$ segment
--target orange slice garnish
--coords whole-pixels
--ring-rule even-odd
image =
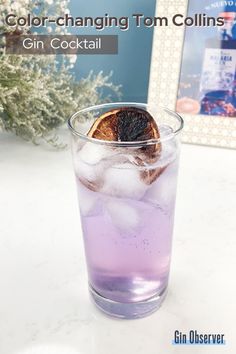
[[[119,142],[139,142],[159,139],[160,135],[158,127],[156,122],[149,112],[139,108],[131,107],[123,107],[121,108],[112,110],[103,114],[99,117],[96,120],[87,134],[90,137],[101,140]],[[145,165],[151,164],[157,161],[161,152],[161,142],[150,144],[145,144],[141,147],[136,149],[134,153],[137,165],[143,166],[144,170],[140,172],[140,175],[146,184],[151,184],[157,179],[162,172],[162,169],[158,168],[154,168],[150,170],[145,169]]]
[[[152,116],[146,111],[142,109],[133,107],[122,107],[122,108],[113,110],[105,113],[96,120],[91,128],[88,133],[89,137],[95,138],[100,140],[125,142],[146,141],[154,139],[159,139],[160,137],[159,131],[156,123]],[[151,154],[156,154],[161,152],[161,143],[146,145],[139,149],[148,154],[151,159]]]

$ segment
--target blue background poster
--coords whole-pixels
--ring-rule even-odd
[[[109,28],[99,32],[92,28],[69,29],[71,33],[82,34],[119,35],[119,51],[118,55],[97,55],[89,56],[83,55],[79,56],[74,69],[78,79],[86,77],[92,69],[95,74],[102,70],[104,74],[108,74],[112,71],[113,75],[111,80],[116,84],[121,84],[122,100],[127,101],[147,102],[151,56],[153,32],[153,28],[146,28],[143,26],[139,28],[136,27],[134,21],[130,21],[130,27],[128,31],[122,31],[117,28]],[[103,16],[107,13],[111,16],[128,16],[131,18],[132,14],[141,13],[147,16],[153,17],[155,13],[156,0],[142,0],[137,2],[124,0],[117,1],[119,2],[103,0],[98,1],[90,0],[71,0],[70,7],[71,14],[74,16],[93,16],[91,17]]]
[[[189,0],[188,11],[188,16],[194,17],[195,14],[204,14],[209,17],[224,17],[224,26],[194,27],[188,27],[186,28],[180,77],[177,105],[176,109],[181,113],[209,115],[215,115],[224,117],[236,117],[236,79],[235,75],[236,61],[236,1],[193,0]]]

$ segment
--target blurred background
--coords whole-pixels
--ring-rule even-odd
[[[132,1],[120,0],[116,2],[85,0],[31,0],[0,0],[0,6],[0,131],[12,133],[26,140],[36,143],[44,141],[56,147],[60,145],[58,141],[57,129],[62,126],[73,113],[83,108],[106,102],[122,100],[126,101],[147,102],[153,33],[153,28],[136,27],[132,14],[142,14],[146,17],[154,17],[156,0],[141,0],[137,3]],[[118,55],[67,55],[63,56],[41,55],[8,55],[6,49],[6,36],[18,36],[35,32],[40,34],[44,34],[111,35],[118,35]],[[6,16],[12,13],[18,17],[37,16],[51,16],[56,17],[63,16],[67,13],[74,17],[103,17],[107,15],[111,17],[130,17],[130,25],[128,30],[123,31],[119,28],[108,28],[100,31],[95,28],[66,28],[49,25],[40,28],[23,26],[12,27],[7,25],[5,21]]]
[[[93,29],[70,29],[71,33],[82,34],[119,34],[119,54],[113,56],[105,55],[83,56],[79,56],[74,69],[78,78],[85,77],[92,69],[95,73],[102,70],[107,74],[113,71],[112,80],[114,84],[122,84],[122,100],[129,101],[145,102],[147,99],[151,53],[153,30],[152,28],[137,28],[131,24],[129,31],[122,31],[118,29],[113,29],[109,28],[99,32]],[[143,0],[136,2],[130,2],[126,0],[120,0],[116,2],[104,0],[97,2],[93,0],[71,0],[70,5],[71,14],[75,17],[78,16],[93,16],[91,17],[104,16],[105,12],[112,16],[130,16],[135,13],[142,13],[148,16],[154,16],[155,10],[156,0]]]

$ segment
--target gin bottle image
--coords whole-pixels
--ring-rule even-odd
[[[235,24],[236,12],[225,12],[218,15],[224,18],[225,23],[223,27],[220,28],[218,34],[214,37],[207,39],[205,43],[205,49],[200,82],[201,112],[201,114],[207,114],[227,116],[227,109],[225,108],[231,101],[231,97],[234,90],[235,84],[236,54],[236,28]]]

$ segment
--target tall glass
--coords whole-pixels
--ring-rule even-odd
[[[90,293],[97,306],[106,313],[113,316],[123,318],[137,318],[145,316],[158,309],[166,295],[171,257],[171,249],[174,217],[179,155],[179,144],[177,136],[183,126],[183,120],[178,114],[166,109],[149,106],[137,103],[113,103],[91,107],[75,113],[69,120],[69,125],[72,135],[72,150],[77,186],[88,273]],[[95,120],[105,112],[126,106],[140,108],[146,110],[153,116],[157,123],[160,131],[160,139],[141,142],[111,142],[90,138],[86,134]],[[137,153],[158,144],[161,150],[158,160],[139,163]]]

